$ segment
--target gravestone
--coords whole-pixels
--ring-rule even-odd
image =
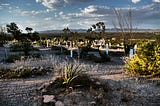
[[[108,45],[107,43],[106,46],[106,53],[108,56],[108,50],[109,52],[108,48],[109,50]]]

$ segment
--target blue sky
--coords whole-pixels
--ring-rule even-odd
[[[91,25],[101,21],[105,22],[106,28],[113,28],[113,23],[112,21],[116,22],[116,19],[113,10],[113,8],[120,9],[123,14],[123,16],[126,16],[127,11],[128,13],[129,8],[132,8],[132,12],[133,26],[134,28],[153,29],[160,29],[160,0],[0,0],[0,26],[4,26],[8,23],[13,22],[17,23],[19,27],[23,30],[27,27],[32,27],[34,30],[39,31],[45,30],[60,29],[60,30],[65,28],[68,27],[71,29],[77,29],[81,28],[84,29],[88,29]]]

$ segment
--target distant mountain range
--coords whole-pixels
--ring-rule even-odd
[[[160,32],[160,29],[134,29],[131,31],[136,32]],[[40,33],[50,33],[48,34],[55,33],[65,33],[61,30],[47,30],[43,31],[37,31]],[[84,33],[88,30],[85,29],[71,29],[72,32]],[[106,29],[106,32],[118,32],[116,31],[120,32],[120,29]]]

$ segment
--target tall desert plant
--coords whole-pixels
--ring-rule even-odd
[[[63,72],[62,77],[64,81],[63,84],[65,84],[67,88],[69,88],[74,80],[79,76],[83,74],[83,72],[84,72],[80,66],[80,65],[66,64],[65,68]]]
[[[129,50],[132,42],[131,41],[131,40],[133,37],[134,36],[133,31],[133,24],[132,19],[133,18],[132,15],[131,7],[129,10],[127,14],[127,15],[122,14],[122,11],[119,10],[114,8],[113,10],[115,14],[116,17],[116,21],[112,20],[113,25],[114,27],[117,31],[118,32],[119,32],[118,27],[119,27],[122,38],[122,43],[123,41],[124,47],[125,55],[129,54]],[[117,20],[117,24],[116,22]]]

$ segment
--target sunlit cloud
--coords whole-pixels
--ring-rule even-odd
[[[134,3],[137,3],[141,1],[142,0],[130,0]]]
[[[153,0],[153,2],[157,2],[160,3],[160,0]]]
[[[67,3],[76,2],[90,2],[95,0],[63,0]]]
[[[46,21],[50,21],[54,19],[52,17],[48,17],[43,19]]]
[[[90,2],[95,0],[36,0],[37,3],[43,3],[41,4],[48,8],[52,9],[56,9],[64,6],[68,4],[68,3],[79,2]]]
[[[36,0],[37,3],[43,3],[41,4],[48,8],[53,9],[57,9],[55,8],[62,7],[64,5],[64,1],[62,0]]]
[[[11,4],[7,3],[5,3],[0,5],[4,6],[9,6]]]
[[[50,12],[51,11],[47,9],[45,10],[39,10],[35,11],[37,10],[27,11],[19,9],[17,9],[16,12],[21,14],[23,16],[33,16],[41,14],[45,14]]]

